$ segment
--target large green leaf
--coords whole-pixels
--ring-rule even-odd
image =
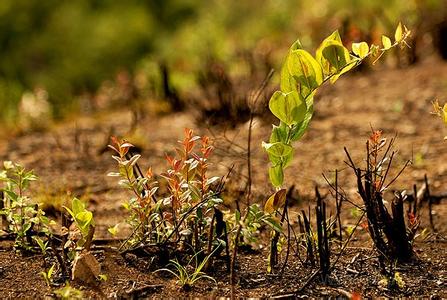
[[[304,99],[306,97],[310,94],[318,87],[322,84],[323,80],[323,72],[321,67],[312,55],[306,51],[302,49],[290,51],[287,61],[288,71],[299,84],[300,86],[300,93]]]
[[[332,83],[336,81],[340,75],[350,70],[355,65],[352,61],[349,52],[343,45],[338,31],[335,31],[321,43],[316,52],[316,59],[320,64],[323,70],[325,76],[331,76],[331,81]]]
[[[289,126],[293,124],[297,124],[303,120],[305,116],[307,108],[304,99],[297,93],[299,92],[293,91],[288,93],[284,93],[280,91],[276,91],[272,96],[269,102],[269,107],[272,113],[280,120]]]
[[[327,60],[330,65],[330,69],[331,73],[337,73],[343,69],[350,61],[350,56],[348,50],[340,43],[336,41],[329,41],[326,45],[322,50],[322,54],[323,58]]]
[[[281,160],[281,165],[283,169],[284,169],[289,166],[289,165],[292,161],[293,160],[293,156],[294,152],[292,147],[292,151],[286,155],[281,158],[282,162]]]
[[[293,91],[298,91],[298,83],[295,79],[289,72],[287,61],[287,59],[286,58],[286,62],[282,65],[280,77],[280,87],[281,91],[285,92],[285,93]]]
[[[339,43],[342,44],[341,38],[338,32],[339,31],[334,31],[333,33],[323,40],[319,47],[317,48],[316,53],[316,59],[320,64],[323,70],[324,75],[327,76],[330,74],[330,65],[328,61],[324,59],[323,54],[322,55],[323,50],[328,44],[329,43],[334,41]]]
[[[302,49],[302,46],[299,40],[298,40],[294,42],[290,48],[285,60],[282,66],[280,76],[280,87],[281,91],[285,92],[285,93],[293,91],[298,91],[298,84],[297,82],[289,72],[287,63],[290,53],[294,50]]]

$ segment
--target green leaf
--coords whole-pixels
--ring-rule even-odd
[[[295,124],[300,122],[304,119],[307,108],[304,99],[295,91],[293,91],[288,93],[284,93],[280,91],[276,91],[272,96],[269,102],[269,108],[276,117],[287,125]]]
[[[331,84],[334,84],[339,77],[345,73],[349,71],[353,68],[357,66],[357,61],[353,60],[347,65],[337,74],[333,76],[332,76],[330,80]]]
[[[108,280],[108,276],[105,274],[100,274],[99,276],[98,274],[98,278],[100,281],[104,281],[104,282]]]
[[[274,230],[279,233],[281,233],[283,232],[282,228],[278,222],[273,218],[264,218],[263,221],[265,224],[269,226]]]
[[[281,91],[285,92],[285,93],[293,91],[298,91],[298,83],[290,73],[287,64],[287,58],[285,62],[282,66],[280,77],[280,87]]]
[[[284,170],[287,166],[289,166],[289,165],[293,158],[293,154],[294,152],[292,147],[292,151],[283,157],[281,159],[281,164]]]
[[[353,53],[360,57],[362,59],[366,57],[369,53],[369,47],[367,43],[365,42],[362,42],[358,43],[353,43],[352,45],[352,49]]]
[[[269,168],[269,177],[271,182],[273,186],[277,187],[281,186],[284,180],[284,174],[283,169],[281,165],[277,165]]]
[[[33,223],[25,223],[22,227],[22,232],[25,233],[31,228],[32,224]]]
[[[91,222],[93,218],[93,216],[92,212],[88,211],[84,211],[76,215],[76,219],[80,224],[83,228],[87,227]]]
[[[18,200],[18,196],[15,192],[8,190],[4,190],[4,191],[10,199],[14,202],[16,202]]]
[[[72,209],[73,213],[75,216],[81,212],[83,212],[85,209],[85,205],[82,201],[77,198],[73,198],[72,203]]]
[[[349,70],[356,65],[352,63],[352,60],[348,50],[342,45],[341,39],[337,31],[336,31],[323,41],[319,47],[316,52],[317,61],[321,64],[324,74],[331,77],[331,83],[334,83],[339,77],[341,75]]]
[[[288,57],[287,61],[288,71],[293,77],[300,85],[300,94],[304,97],[308,96],[314,90],[322,84],[323,80],[323,72],[321,67],[312,55],[306,51],[301,49],[291,51]]]
[[[281,142],[285,143],[287,140],[288,133],[288,129],[287,125],[283,122],[280,122],[279,126],[275,125],[273,125],[273,127],[271,135],[269,141],[270,143]]]
[[[287,62],[290,55],[291,51],[295,50],[302,49],[302,46],[299,40],[297,40],[291,46],[282,66],[280,76],[280,87],[281,91],[285,92],[285,93],[293,91],[298,91],[298,84],[297,82],[289,72]]]
[[[235,217],[236,223],[239,223],[241,219],[241,215],[239,210],[236,210],[235,213]]]
[[[342,44],[342,42],[339,34],[338,31],[334,31],[333,33],[323,40],[323,41],[318,48],[316,52],[316,59],[318,63],[320,63],[321,66],[323,70],[324,75],[327,76],[331,73],[331,67],[329,63],[330,62],[326,60],[323,55],[323,51],[330,43],[335,42],[339,44]]]
[[[292,141],[296,141],[300,139],[303,136],[307,129],[310,123],[311,119],[313,115],[313,105],[310,105],[306,113],[306,115],[303,121],[293,127],[291,131],[291,136],[290,140]]]
[[[330,73],[337,73],[341,71],[346,65],[350,63],[351,59],[348,51],[340,42],[334,41],[328,41],[322,51],[322,59],[325,59],[329,63],[330,69]]]
[[[53,274],[54,270],[56,264],[54,263],[50,268],[47,273],[48,279],[51,279]]]
[[[381,40],[382,38],[383,49],[386,50],[390,49],[392,46],[392,44],[390,38],[385,35],[382,35],[382,36]]]
[[[264,143],[263,141],[262,145],[265,150],[270,154],[277,157],[284,157],[289,155],[293,150],[293,148],[289,145],[285,144],[281,142],[271,143]]]

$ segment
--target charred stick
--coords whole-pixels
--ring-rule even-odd
[[[287,229],[287,247],[285,259],[282,267],[280,273],[282,275],[284,271],[288,261],[290,252],[291,242],[291,225],[290,223],[288,209],[286,209],[286,213]]]
[[[435,226],[434,225],[432,207],[433,201],[431,196],[429,187],[428,178],[426,174],[425,173],[424,178],[426,188],[425,193],[425,197],[428,202],[429,210],[429,215],[430,227],[434,233],[435,232],[436,232]]]
[[[338,170],[335,170],[335,192],[336,212],[336,218],[338,222],[339,234],[339,241],[342,242],[342,232],[341,215],[340,217],[341,213],[342,198],[339,197],[338,182]]]
[[[269,266],[271,267],[271,271],[273,271],[273,268],[277,265],[278,261],[278,250],[277,245],[279,240],[280,234],[279,232],[275,231],[274,235],[271,241],[270,259]],[[286,199],[282,214],[282,215],[279,226],[280,224],[281,228],[284,222],[287,210],[287,207],[289,202],[289,198],[287,196]]]

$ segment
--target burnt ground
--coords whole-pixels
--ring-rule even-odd
[[[334,86],[326,85],[315,100],[315,116],[308,131],[302,140],[297,143],[294,161],[286,172],[286,183],[296,187],[291,219],[295,220],[299,208],[306,207],[313,198],[314,185],[319,185],[325,195],[329,193],[321,173],[331,177],[335,169],[339,170],[339,181],[352,201],[358,202],[352,171],[346,167],[343,147],[347,147],[356,162],[362,163],[366,141],[372,128],[381,130],[389,138],[397,135],[395,146],[398,151],[391,179],[400,169],[409,158],[414,162],[398,179],[389,190],[411,190],[414,183],[422,185],[424,174],[428,175],[432,194],[447,192],[447,142],[442,139],[447,133],[441,121],[430,114],[432,107],[431,102],[438,98],[443,102],[447,89],[447,63],[436,59],[429,59],[414,66],[402,69],[382,69],[355,74],[341,79]],[[120,204],[131,195],[117,186],[116,179],[107,177],[107,173],[114,170],[116,166],[110,152],[103,152],[111,132],[119,136],[125,136],[142,149],[142,166],[153,166],[154,173],[161,173],[166,166],[163,155],[170,152],[182,136],[184,127],[193,128],[197,133],[211,135],[216,149],[210,174],[224,175],[232,164],[236,168],[227,186],[232,191],[244,190],[246,175],[246,140],[248,123],[225,129],[225,125],[209,128],[195,121],[194,112],[157,115],[147,111],[135,132],[129,133],[133,115],[126,109],[77,118],[58,124],[45,131],[8,136],[7,141],[0,144],[0,160],[13,160],[35,170],[41,179],[32,190],[35,199],[48,207],[54,202],[58,208],[73,195],[80,196],[89,201],[89,208],[93,209],[97,228],[97,238],[110,238],[107,228],[125,220],[126,216]],[[447,297],[446,208],[445,199],[434,206],[434,222],[438,233],[420,236],[416,241],[415,246],[418,261],[397,267],[406,286],[398,290],[385,289],[378,284],[381,278],[375,253],[365,230],[359,229],[326,284],[315,280],[297,294],[304,296],[430,296]],[[173,278],[166,278],[160,273],[153,274],[148,258],[124,257],[107,248],[96,253],[102,264],[102,272],[108,275],[108,280],[95,287],[82,287],[85,296],[104,297],[144,295],[156,298],[204,296],[230,296],[230,287],[225,268],[217,263],[215,272],[210,273],[218,282],[217,289],[212,282],[201,282],[189,292],[180,291]],[[282,276],[266,275],[267,240],[265,237],[258,252],[241,253],[237,267],[238,284],[235,295],[242,297],[264,297],[290,294],[301,288],[314,270],[309,266],[303,266],[296,257],[292,257]],[[10,241],[3,241],[0,245],[0,296],[11,298],[43,297],[52,293],[39,273],[43,270],[43,261],[39,256],[23,257],[12,250]],[[268,140],[271,117],[255,118],[252,141],[253,181],[253,196],[261,204],[273,190],[269,185],[266,170],[267,159],[260,146],[262,140]],[[342,214],[344,226],[355,224],[347,204]],[[421,231],[426,227],[429,233],[427,204],[421,210]],[[224,200],[230,205],[238,193],[229,193]],[[334,254],[339,251],[338,246],[333,245]]]

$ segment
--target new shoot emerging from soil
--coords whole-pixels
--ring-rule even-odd
[[[220,247],[216,247],[216,249],[208,255],[199,263],[199,256],[201,253],[200,251],[193,255],[186,265],[182,265],[177,259],[171,260],[168,266],[172,266],[175,271],[167,268],[163,268],[156,271],[157,272],[164,271],[168,272],[173,275],[177,278],[177,284],[179,284],[183,290],[190,290],[198,280],[208,280],[212,281],[217,285],[217,281],[212,277],[203,272],[203,270],[211,257],[216,251]],[[191,264],[194,260],[194,265]]]
[[[36,181],[38,178],[33,171],[26,170],[22,165],[6,160],[3,164],[3,168],[0,172],[0,183],[3,182],[3,186],[0,190],[0,231],[4,230],[15,237],[15,248],[20,250],[31,251],[35,245],[39,247],[45,253],[48,239],[51,234],[49,225],[54,222],[48,219],[45,214],[31,198],[27,196],[26,192],[32,182]]]

